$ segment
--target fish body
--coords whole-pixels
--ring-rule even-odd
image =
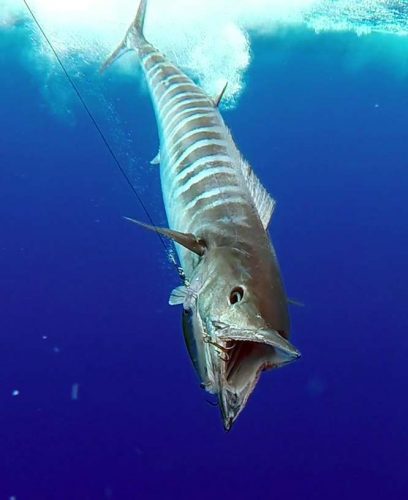
[[[219,100],[210,98],[186,75],[144,38],[143,29],[147,1],[142,0],[135,19],[121,44],[104,65],[107,66],[128,50],[134,50],[142,67],[154,106],[160,139],[160,155],[153,161],[160,164],[161,186],[169,227],[159,231],[175,240],[178,256],[186,277],[186,283],[172,292],[170,304],[183,304],[183,328],[189,353],[203,385],[208,391],[217,395],[225,426],[228,431],[246,404],[263,370],[280,366],[299,357],[299,353],[289,342],[289,321],[286,298],[275,253],[267,230],[274,206],[274,202],[239,152],[217,106]]]

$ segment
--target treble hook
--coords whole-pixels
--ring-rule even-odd
[[[230,357],[229,351],[231,351],[235,346],[234,342],[233,344],[229,346],[224,346],[211,339],[211,337],[207,334],[206,333],[203,337],[203,342],[213,345],[219,352],[219,356],[222,361],[227,362],[229,361]]]

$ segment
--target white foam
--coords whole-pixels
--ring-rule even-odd
[[[231,102],[238,97],[244,86],[244,74],[250,62],[250,47],[248,33],[272,34],[281,25],[306,25],[317,31],[342,30],[352,30],[360,34],[379,31],[408,35],[408,15],[405,0],[394,0],[390,2],[382,0],[277,0],[196,0],[149,0],[145,31],[147,38],[178,64],[195,74],[209,94],[216,96],[227,80],[228,84],[225,98]],[[27,0],[62,58],[81,71],[81,66],[92,64],[100,65],[122,38],[135,13],[138,0]],[[0,28],[11,29],[30,17],[22,2],[14,0],[3,0]],[[33,46],[36,57],[29,60],[36,60],[41,68],[41,59],[53,57],[36,31],[37,44]],[[134,72],[136,65],[133,59],[126,57],[111,70],[118,72]]]

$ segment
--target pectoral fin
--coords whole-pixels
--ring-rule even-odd
[[[186,298],[188,293],[187,288],[185,285],[181,285],[172,290],[172,291],[169,298],[169,305],[177,305],[184,304],[184,302]]]
[[[204,254],[206,248],[205,243],[194,235],[190,233],[184,233],[176,231],[166,228],[162,228],[143,223],[134,219],[128,217],[124,217],[124,219],[150,230],[158,233],[172,240],[200,256]]]

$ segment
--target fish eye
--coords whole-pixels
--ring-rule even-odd
[[[238,286],[238,287],[233,288],[230,294],[229,299],[230,304],[233,305],[239,302],[243,299],[244,293],[244,292],[243,288]]]

